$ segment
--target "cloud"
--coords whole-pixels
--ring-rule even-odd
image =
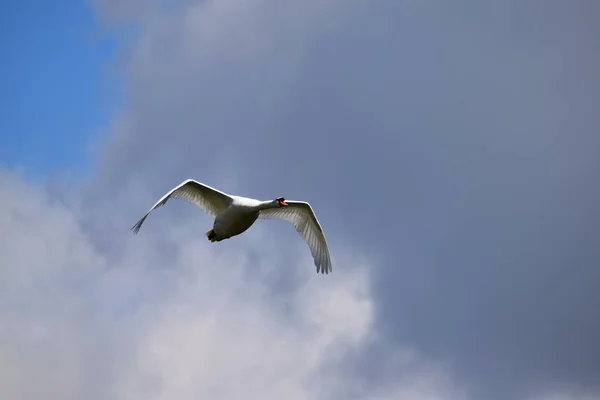
[[[600,318],[598,314],[598,229],[597,150],[598,56],[593,3],[581,7],[545,1],[543,14],[534,3],[507,2],[494,6],[474,6],[466,2],[410,2],[368,3],[351,1],[257,2],[188,0],[166,8],[159,3],[96,1],[96,9],[106,21],[135,25],[135,41],[124,48],[127,101],[107,140],[98,147],[94,174],[81,190],[47,196],[44,191],[5,173],[3,199],[14,207],[1,215],[12,228],[4,231],[2,259],[6,323],[1,332],[7,382],[6,393],[36,396],[29,377],[40,375],[46,391],[73,397],[189,396],[214,390],[214,396],[240,395],[232,381],[243,380],[257,396],[272,397],[287,389],[286,398],[465,398],[506,399],[527,398],[530,393],[575,398],[598,393]],[[198,241],[211,219],[175,201],[151,217],[140,236],[133,239],[127,230],[159,195],[188,176],[233,192],[263,199],[277,195],[311,201],[332,243],[334,274],[326,280],[315,277],[304,244],[287,225],[264,222],[225,246],[211,247]],[[37,193],[37,201],[12,198],[8,193]]]
[[[32,399],[49,395],[65,399],[210,398],[221,399],[286,397],[291,399],[336,398],[342,389],[346,395],[377,398],[452,398],[454,388],[448,388],[438,371],[412,371],[403,378],[391,378],[383,390],[363,385],[344,368],[345,359],[373,342],[374,311],[366,260],[359,255],[340,251],[339,261],[347,265],[327,281],[314,273],[309,255],[290,263],[279,273],[296,275],[301,283],[281,297],[264,279],[283,267],[281,259],[264,247],[258,259],[250,260],[250,248],[260,244],[240,240],[231,247],[203,245],[191,233],[198,230],[189,223],[174,227],[163,223],[158,234],[154,225],[138,236],[128,235],[126,253],[110,256],[96,247],[72,209],[49,195],[45,189],[25,181],[12,172],[1,171],[0,183],[4,189],[0,197],[0,218],[3,228],[0,239],[0,314],[0,368],[2,379],[0,393],[3,398]],[[415,362],[398,352],[386,359],[395,367],[406,368]],[[169,241],[173,249],[165,259],[153,244],[153,240]],[[261,243],[265,244],[264,232],[259,230]],[[435,387],[439,375],[440,388]]]
[[[159,193],[189,175],[213,184],[228,175],[224,190],[262,198],[281,196],[310,200],[329,234],[374,261],[371,280],[376,312],[375,330],[395,347],[409,344],[429,358],[451,365],[454,379],[468,388],[474,398],[515,399],[555,381],[567,387],[578,384],[593,394],[600,390],[600,363],[598,297],[598,204],[600,195],[594,182],[600,168],[596,152],[600,122],[592,107],[599,102],[597,35],[592,19],[598,8],[590,3],[580,8],[560,2],[544,3],[543,14],[538,5],[513,1],[479,7],[468,2],[307,2],[283,2],[189,1],[167,14],[147,7],[136,20],[140,35],[128,63],[130,108],[123,118],[123,129],[100,154],[106,166],[102,178],[108,187],[140,185]],[[366,371],[378,362],[372,358],[363,367]]]

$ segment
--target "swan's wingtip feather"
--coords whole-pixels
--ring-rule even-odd
[[[316,264],[316,269],[317,273],[326,274],[332,273],[332,268],[331,264],[325,263],[323,264]]]
[[[146,217],[142,217],[133,227],[129,229],[134,233],[132,234],[137,234],[139,231]]]

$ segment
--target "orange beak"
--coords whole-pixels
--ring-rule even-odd
[[[283,206],[287,206],[288,204],[284,201],[279,201],[279,204]]]

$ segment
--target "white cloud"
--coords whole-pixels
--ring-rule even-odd
[[[347,356],[362,350],[373,341],[374,306],[369,287],[368,262],[339,248],[339,268],[329,276],[316,275],[309,255],[280,266],[282,259],[263,241],[261,227],[251,236],[215,246],[191,235],[193,222],[176,226],[148,224],[139,236],[127,235],[125,251],[117,254],[98,249],[71,208],[50,198],[44,189],[24,181],[11,172],[1,172],[0,218],[3,228],[0,234],[0,355],[0,397],[13,399],[64,398],[164,399],[173,398],[249,399],[270,398],[302,399],[333,398],[350,387],[354,394],[390,399],[451,398],[455,390],[441,385],[446,377],[432,375],[431,371],[405,371],[403,379],[392,375],[414,361],[390,362],[402,352],[390,357],[389,377],[384,387],[375,389],[355,384],[361,380],[343,368]],[[267,281],[275,273],[287,274],[283,267],[295,276],[297,285],[284,294]],[[161,256],[154,240],[158,237],[173,247],[168,257]],[[260,247],[258,259],[251,259],[251,249]]]

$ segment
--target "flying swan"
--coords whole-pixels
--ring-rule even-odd
[[[289,221],[308,244],[318,273],[327,273],[332,272],[331,260],[326,240],[319,222],[310,204],[306,202],[296,201],[287,201],[282,197],[267,201],[263,201],[239,196],[229,195],[214,188],[191,179],[187,179],[170,191],[159,200],[131,229],[136,235],[150,213],[155,209],[163,205],[171,198],[177,198],[185,200],[198,206],[211,215],[215,216],[213,227],[205,233],[210,242],[218,242],[240,234],[250,228],[257,219],[277,219]]]

